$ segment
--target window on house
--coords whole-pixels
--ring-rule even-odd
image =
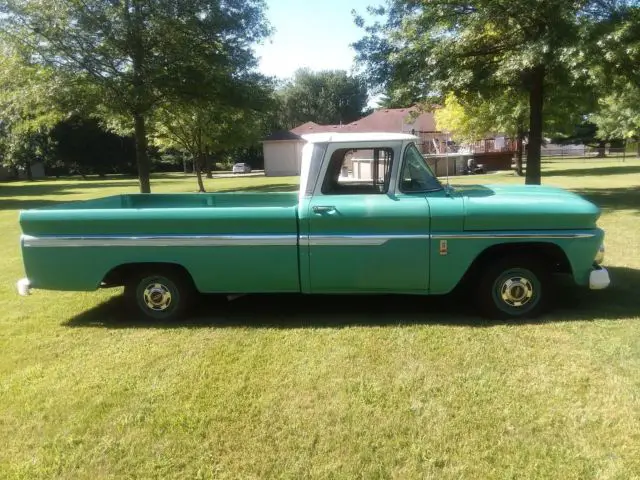
[[[322,187],[322,193],[330,195],[339,194],[384,194],[388,193],[393,157],[393,150],[389,148],[363,148],[359,149],[338,149],[332,155],[327,168],[327,172]]]

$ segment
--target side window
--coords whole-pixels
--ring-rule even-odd
[[[440,190],[442,186],[435,176],[414,144],[410,144],[406,149],[404,155],[399,187],[400,191],[405,193],[418,192],[423,192],[436,190]]]
[[[321,190],[323,194],[331,195],[342,194],[386,194],[389,188],[392,162],[393,162],[393,150],[389,148],[363,148],[359,149],[338,149],[331,156],[324,181]]]

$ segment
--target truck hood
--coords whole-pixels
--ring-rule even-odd
[[[594,229],[601,212],[597,206],[576,194],[556,187],[529,185],[473,185],[456,187],[455,192],[463,198],[465,216],[464,229],[468,231],[509,230],[546,230],[569,229]]]

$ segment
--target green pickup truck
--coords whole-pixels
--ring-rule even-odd
[[[301,161],[301,179],[299,193],[149,194],[128,194],[20,212],[21,241],[26,277],[17,283],[19,293],[26,296],[32,288],[73,291],[90,291],[102,287],[124,286],[129,304],[153,319],[173,319],[185,314],[197,293],[217,293],[229,296],[251,293],[358,294],[398,294],[441,295],[463,286],[483,314],[492,318],[536,317],[549,305],[558,273],[570,276],[575,284],[593,289],[606,288],[610,282],[607,270],[602,267],[604,232],[595,225],[601,212],[596,206],[577,195],[557,188],[536,186],[480,185],[451,187],[438,181],[416,146],[417,138],[407,134],[341,134],[307,134]]]

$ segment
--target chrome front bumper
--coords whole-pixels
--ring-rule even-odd
[[[589,279],[589,288],[592,290],[599,290],[607,288],[611,283],[608,271],[602,267],[598,267],[591,271]]]
[[[27,278],[23,278],[18,281],[16,285],[19,295],[24,296],[28,296],[30,293],[31,288],[31,284],[29,280]]]

